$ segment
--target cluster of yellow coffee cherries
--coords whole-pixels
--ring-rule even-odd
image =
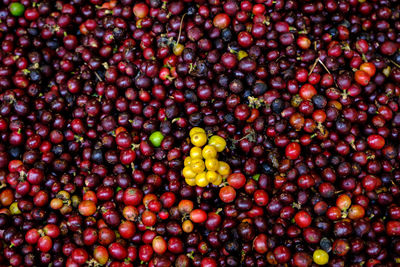
[[[231,171],[230,167],[226,162],[218,160],[217,155],[224,150],[226,146],[226,142],[222,137],[215,135],[211,136],[208,140],[208,145],[207,142],[207,136],[205,130],[199,127],[193,127],[189,133],[191,142],[194,146],[190,151],[190,156],[186,157],[184,161],[184,167],[181,174],[183,175],[187,184],[191,186],[196,186],[204,187],[211,183],[215,185],[220,185],[224,179],[229,175]]]

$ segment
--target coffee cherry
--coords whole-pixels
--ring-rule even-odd
[[[14,16],[18,17],[23,15],[25,10],[25,9],[24,5],[18,2],[14,2],[9,5],[9,7],[10,13]]]
[[[150,136],[149,139],[153,146],[156,147],[160,147],[162,140],[163,142],[164,137],[163,134],[159,131],[155,131],[157,132],[153,132]]]
[[[320,265],[324,265],[328,263],[329,259],[329,255],[325,251],[321,249],[318,249],[314,251],[313,256],[313,260],[316,264]]]

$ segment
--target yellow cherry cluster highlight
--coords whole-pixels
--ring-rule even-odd
[[[181,174],[183,175],[187,184],[191,186],[196,186],[204,187],[211,183],[215,185],[220,185],[224,179],[229,175],[231,171],[230,167],[226,162],[218,160],[218,152],[222,152],[226,147],[226,141],[222,137],[215,135],[211,136],[208,140],[205,130],[199,127],[194,127],[189,132],[191,143],[195,146],[190,149],[190,156],[186,157],[184,161],[184,167]]]

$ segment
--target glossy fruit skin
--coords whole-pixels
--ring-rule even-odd
[[[369,46],[367,41],[363,39],[361,39],[356,42],[356,50],[361,53],[365,54],[368,50],[368,46]]]
[[[267,243],[267,239],[268,239],[266,235],[265,234],[261,234],[257,236],[256,237],[253,242],[253,247],[257,253],[264,254],[268,251]]]
[[[127,256],[127,250],[120,244],[115,242],[111,244],[110,244],[108,248],[109,255],[118,260],[122,260],[126,258]]]
[[[136,231],[136,227],[134,223],[130,221],[125,221],[120,224],[118,228],[118,231],[123,238],[128,239],[133,237]]]
[[[215,146],[215,147],[217,150],[217,152],[221,152],[225,149],[226,145],[226,141],[222,137],[215,135],[213,136],[211,136],[208,141],[208,144]]]
[[[230,19],[228,15],[221,13],[222,14],[218,14],[214,17],[213,22],[214,26],[218,28],[223,29],[229,26],[230,22]]]
[[[341,194],[336,200],[336,205],[340,210],[345,211],[349,209],[351,204],[351,199],[348,195],[344,194]]]
[[[129,205],[136,206],[141,202],[143,198],[143,194],[141,190],[134,188],[127,188],[124,192],[123,199],[125,205]]]
[[[44,175],[43,171],[34,168],[29,170],[27,175],[27,179],[29,182],[29,183],[38,185],[39,184],[43,181],[44,177]]]
[[[226,203],[229,203],[233,201],[236,197],[236,192],[234,188],[230,186],[225,186],[221,188],[219,192],[219,196],[222,201]]]
[[[200,223],[204,222],[207,218],[207,214],[203,210],[197,209],[196,209],[190,212],[190,219],[195,223]]]
[[[231,172],[230,166],[226,162],[220,161],[219,162],[218,173],[223,176],[229,175]]]
[[[366,62],[362,64],[361,64],[359,68],[366,73],[371,77],[373,77],[374,76],[376,72],[376,68],[374,64],[372,63]]]
[[[28,231],[25,235],[25,241],[26,239],[27,243],[32,244],[36,244],[38,241],[40,237],[40,235],[38,231],[36,230],[38,229],[32,229]]]
[[[101,263],[99,264],[104,264],[108,261],[109,257],[109,255],[107,249],[103,246],[97,246],[94,250],[93,255],[97,262]]]
[[[189,137],[191,137],[196,133],[206,133],[204,129],[200,127],[192,127],[194,128],[190,129],[189,133]]]
[[[216,261],[212,258],[203,258],[201,261],[201,265],[199,266],[204,267],[214,267],[218,266]]]
[[[244,174],[240,173],[234,173],[230,175],[229,175],[227,179],[229,185],[236,189],[240,189],[241,188],[245,185],[246,181],[246,178]]]
[[[311,217],[306,211],[299,211],[295,216],[294,218],[296,223],[299,227],[304,228],[308,227],[311,223],[312,218]]]
[[[388,235],[393,236],[397,236],[400,232],[400,223],[397,221],[389,221],[386,226],[387,231]]]
[[[335,254],[339,256],[345,256],[348,252],[350,250],[350,246],[347,241],[342,239],[337,239],[333,244],[333,250],[334,254]]]
[[[197,186],[201,187],[205,187],[207,186],[209,182],[206,176],[206,173],[204,172],[200,172],[202,173],[197,174],[195,178],[195,182]]]
[[[201,147],[205,145],[207,141],[207,137],[205,133],[194,133],[191,138],[191,142],[194,146],[199,147]]]
[[[61,234],[60,230],[58,226],[54,224],[48,224],[43,228],[43,232],[48,236],[52,238],[57,238]]]
[[[88,254],[84,249],[80,248],[77,248],[72,252],[71,257],[74,261],[80,265],[84,264],[87,260],[88,258]]]
[[[310,47],[311,43],[310,39],[304,36],[302,36],[297,39],[297,44],[300,48],[304,49],[308,49]]]
[[[191,162],[191,160],[196,159],[203,159],[202,153],[202,149],[199,147],[192,147],[190,150],[190,158],[188,158],[188,161]],[[189,165],[190,165],[190,163],[186,164]]]
[[[385,143],[385,141],[383,137],[379,135],[370,135],[367,139],[368,145],[373,149],[380,149],[384,147]]]
[[[48,236],[43,236],[39,238],[37,243],[40,250],[40,251],[45,252],[49,252],[52,247],[53,243],[50,237]]]
[[[299,93],[302,99],[306,100],[310,100],[313,96],[317,94],[316,89],[310,84],[305,84],[300,88],[300,92]]]
[[[255,203],[260,206],[265,206],[267,205],[269,201],[269,197],[268,193],[264,190],[259,189],[255,191],[253,195]]]
[[[17,2],[12,2],[14,3],[11,3],[9,7],[10,13],[14,16],[18,17],[23,15],[25,10],[25,8],[22,4]]]
[[[287,248],[283,246],[279,246],[275,248],[273,253],[275,258],[278,263],[284,263],[289,261],[291,256],[290,250]]]
[[[94,202],[90,200],[85,200],[80,203],[78,208],[81,215],[82,214],[84,216],[89,216],[93,215],[96,211],[96,206]]]
[[[155,131],[157,132],[153,132],[150,136],[149,139],[153,146],[156,147],[160,147],[162,140],[163,142],[164,137],[160,131]]]
[[[362,70],[357,70],[355,73],[355,79],[360,85],[364,86],[368,85],[369,81],[370,81],[370,77],[367,72],[366,72]]]
[[[211,145],[207,145],[203,147],[202,153],[202,157],[205,159],[216,158],[217,154],[217,151],[215,147]]]
[[[387,41],[383,43],[383,44],[380,48],[381,52],[386,55],[393,55],[395,52],[397,48],[398,50],[398,44],[397,47],[395,43],[390,41]]]
[[[149,11],[149,9],[147,5],[143,3],[139,3],[134,5],[133,10],[134,15],[139,18],[142,19],[146,17]]]
[[[194,171],[191,166],[185,166],[183,170],[182,171],[182,175],[187,179],[194,179],[196,177],[197,173],[195,172]]]
[[[193,159],[191,162],[190,166],[189,166],[195,173],[199,174],[203,172],[205,168],[205,164],[203,160],[199,159]]]
[[[365,214],[365,210],[364,209],[361,205],[355,204],[351,206],[349,210],[348,217],[353,220],[355,220],[363,218]]]
[[[295,142],[291,143],[287,146],[286,145],[285,151],[286,157],[293,160],[298,158],[300,156],[301,150],[301,146],[297,143],[293,143]]]
[[[324,251],[320,249],[318,249],[314,251],[313,256],[313,260],[316,264],[320,265],[324,265],[328,263],[329,259],[329,254]]]
[[[206,159],[205,162],[205,166],[208,171],[207,173],[210,172],[214,172],[218,171],[219,167],[219,161],[215,158],[209,158],[211,159]]]

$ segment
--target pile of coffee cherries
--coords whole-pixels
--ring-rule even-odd
[[[190,156],[185,157],[184,166],[182,174],[185,179],[185,181],[188,185],[195,186],[204,187],[211,183],[218,186],[222,183],[222,180],[227,178],[231,171],[230,167],[225,161],[218,161],[217,157],[217,153],[223,151],[226,146],[226,142],[222,137],[215,135],[210,137],[207,145],[205,145],[207,141],[207,137],[204,129],[197,127],[195,127],[190,130],[189,134],[191,139],[191,143],[195,146],[190,149]]]
[[[266,266],[395,267],[400,263],[400,0],[63,0],[0,0],[0,266],[47,266],[168,267]]]

